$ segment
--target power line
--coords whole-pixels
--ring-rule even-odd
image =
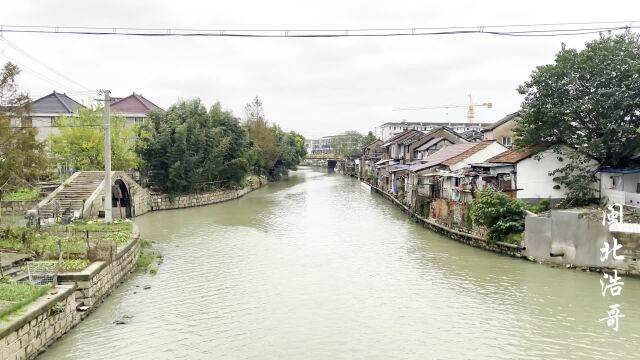
[[[60,72],[34,56],[30,54],[25,50],[16,45],[5,38],[0,36],[0,40],[4,42],[12,48],[27,57],[36,62],[61,78],[67,80],[67,81],[76,85],[86,90],[90,90],[89,88],[78,82],[66,76]]]
[[[89,128],[98,127],[100,128],[104,126],[102,125],[58,125],[60,126],[52,125],[45,125],[41,126],[6,126],[0,127],[0,128],[5,129],[28,129],[49,128],[82,128],[89,127]]]
[[[45,34],[96,35],[159,37],[234,37],[257,38],[326,38],[349,37],[381,37],[449,35],[464,34],[481,34],[505,36],[516,36],[539,37],[580,35],[639,28],[632,24],[640,21],[586,22],[506,25],[472,26],[427,27],[399,28],[364,28],[342,29],[203,29],[167,28],[107,27],[38,26],[34,25],[0,25],[0,33],[5,32]]]
[[[69,90],[71,89],[62,83],[50,78],[43,74],[35,70],[30,67],[23,64],[9,57],[5,54],[0,54],[0,58],[4,58],[7,61],[12,62],[20,66],[20,68],[25,70],[25,71],[38,78],[64,90]]]

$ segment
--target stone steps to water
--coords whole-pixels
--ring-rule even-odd
[[[83,200],[87,200],[95,191],[103,181],[104,177],[104,172],[98,171],[79,172],[70,182],[63,184],[57,193],[47,203],[40,207],[39,213],[41,218],[48,218],[53,216],[55,208],[59,212],[69,209],[71,211],[78,211],[82,210]]]

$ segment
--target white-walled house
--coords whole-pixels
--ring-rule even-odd
[[[550,149],[543,149],[527,148],[529,149],[512,150],[505,152],[487,160],[494,168],[496,163],[502,165],[501,172],[498,176],[498,182],[503,185],[506,181],[511,183],[509,188],[501,187],[505,193],[529,203],[536,203],[540,200],[546,198],[551,198],[551,200],[558,201],[567,196],[564,188],[556,188],[557,183],[552,180],[555,175],[549,175],[550,172],[563,167],[566,163],[560,159],[567,157],[556,153]],[[560,150],[564,152],[576,151],[568,147],[564,147]],[[591,166],[597,166],[597,162],[592,159]]]
[[[601,199],[605,200],[610,204],[617,203],[635,207],[640,207],[640,168],[627,169],[619,168],[602,168],[600,171],[600,195]]]

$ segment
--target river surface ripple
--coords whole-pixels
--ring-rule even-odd
[[[362,188],[357,180],[304,167],[282,182],[273,183],[238,200],[205,207],[151,213],[135,219],[143,238],[157,241],[165,257],[156,275],[137,274],[122,285],[90,316],[40,357],[46,359],[557,359],[636,359],[640,350],[640,280],[625,277],[622,295],[615,298],[601,296],[598,274],[559,269],[493,254],[458,243],[418,226],[385,199]],[[618,334],[599,321],[612,303],[619,303],[624,314]],[[125,314],[133,317],[126,326],[112,323]]]

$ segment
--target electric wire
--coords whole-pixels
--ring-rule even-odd
[[[138,36],[149,37],[232,37],[255,38],[328,38],[351,37],[384,37],[482,34],[502,36],[540,37],[581,35],[635,29],[640,27],[632,24],[640,22],[635,20],[629,21],[553,23],[476,26],[420,27],[392,28],[317,29],[235,29],[231,30],[217,29],[159,28],[117,27],[86,27],[58,26],[20,25],[0,25],[0,32],[15,33],[88,35]]]
[[[32,55],[25,50],[21,48],[4,37],[0,37],[0,41],[2,41],[15,50],[47,69],[61,78],[64,79],[70,83],[74,84],[88,91],[92,89],[68,77],[52,67],[47,64],[43,61]]]

